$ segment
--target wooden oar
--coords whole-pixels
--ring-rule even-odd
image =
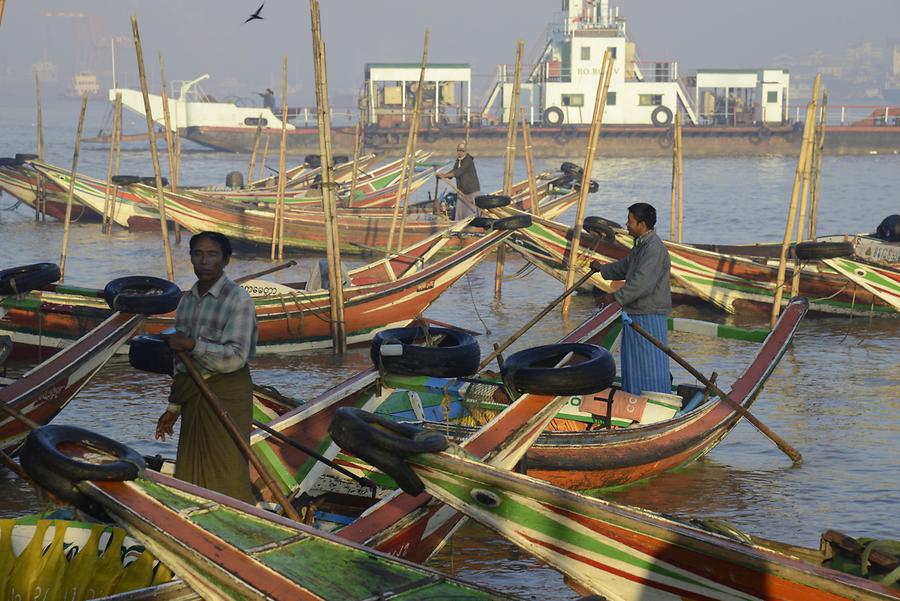
[[[278,271],[288,268],[297,264],[295,260],[291,260],[283,264],[260,271],[255,273],[242,276],[234,280],[238,284]]]
[[[487,358],[483,360],[479,366],[479,371],[483,369],[494,359],[530,328],[559,304],[563,300],[575,291],[592,277],[596,270],[591,266],[586,274],[573,284],[528,322],[501,344],[494,347],[495,349]]]
[[[742,405],[732,399],[713,382],[692,366],[670,348],[659,341],[651,334],[641,326],[633,322],[630,318],[625,318],[624,322],[642,336],[674,360],[719,397],[729,403],[735,411],[745,418],[772,441],[780,450],[790,457],[796,465],[802,462],[802,455],[771,430]]]
[[[282,507],[287,517],[298,522],[302,522],[301,517],[284,495],[267,469],[252,451],[248,442],[243,439],[236,426],[222,405],[220,401],[210,388],[197,369],[189,355],[184,351],[174,351],[185,366],[203,396],[206,400],[246,459],[253,465],[276,500]]]
[[[372,489],[373,495],[376,488],[376,484],[367,478],[356,475],[350,471],[312,449],[301,444],[278,431],[257,420],[253,420],[253,425],[262,430],[270,434],[277,439],[299,450],[320,462],[330,467],[340,473],[350,478],[362,486]]]

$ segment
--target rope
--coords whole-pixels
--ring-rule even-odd
[[[474,297],[474,293],[473,293],[470,279],[468,271],[465,276],[468,289],[473,308],[477,317],[482,325],[484,329],[486,335],[490,335],[491,331],[480,315],[477,304]]]
[[[13,211],[17,209],[22,203],[22,201],[21,200],[17,200],[12,206],[6,208],[0,209],[0,210],[5,211]]]

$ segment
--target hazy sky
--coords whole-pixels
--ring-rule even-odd
[[[29,66],[44,59],[58,64],[60,80],[69,80],[78,63],[93,59],[103,87],[109,85],[109,36],[123,36],[117,55],[117,69],[121,81],[136,82],[136,64],[128,17],[137,15],[152,84],[159,81],[157,54],[162,49],[169,79],[189,79],[206,72],[212,77],[203,87],[214,95],[240,94],[249,97],[268,86],[281,93],[281,56],[288,55],[292,105],[313,101],[308,1],[267,0],[262,14],[266,19],[243,24],[243,20],[258,7],[260,0],[81,0],[7,0],[0,36],[0,77],[17,77],[22,87],[30,85]],[[900,0],[856,0],[850,3],[816,0],[623,0],[616,5],[628,20],[628,30],[643,60],[678,60],[682,74],[700,68],[730,68],[772,66],[775,56],[809,54],[817,50],[836,54],[867,39],[882,46],[898,39]],[[430,60],[436,62],[466,62],[472,64],[476,91],[484,87],[499,62],[513,63],[517,38],[526,41],[526,62],[532,60],[544,42],[546,27],[560,7],[560,0],[459,0],[455,2],[422,0],[322,0],[321,9],[332,96],[353,95],[361,84],[365,62],[418,62],[425,28],[431,28]],[[82,13],[86,17],[71,17],[66,13]]]

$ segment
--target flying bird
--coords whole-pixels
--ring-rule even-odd
[[[259,8],[246,19],[244,23],[250,22],[251,21],[255,19],[259,19],[262,20],[263,18],[260,14],[260,13],[263,8],[264,4],[265,3],[261,4]]]

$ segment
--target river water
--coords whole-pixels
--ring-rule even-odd
[[[681,516],[725,518],[751,533],[816,548],[819,534],[830,527],[856,536],[898,537],[900,418],[900,319],[870,320],[863,313],[850,318],[805,318],[796,338],[754,406],[755,414],[805,456],[797,468],[751,425],[743,422],[708,456],[683,469],[604,495],[608,498]],[[782,239],[796,157],[770,157],[685,159],[685,240],[698,242],[750,242]],[[509,256],[502,299],[493,300],[494,261],[484,262],[456,284],[427,311],[429,317],[488,333],[479,337],[483,349],[503,340],[560,293],[562,285],[537,270],[517,275],[525,262]],[[155,421],[165,404],[166,382],[117,363],[107,366],[55,421],[94,429],[151,454],[174,455],[174,444],[152,441]],[[824,159],[819,225],[821,234],[872,231],[884,216],[900,211],[900,156],[832,157]],[[469,525],[430,562],[435,567],[530,599],[576,599],[558,574],[481,527]],[[101,286],[111,278],[129,274],[165,275],[165,266],[159,234],[118,231],[103,237],[95,224],[74,223],[70,236],[66,283]],[[588,212],[624,222],[628,204],[647,200],[658,208],[661,234],[668,234],[671,160],[663,159],[605,159],[592,167],[601,189],[591,197]],[[285,394],[307,399],[368,366],[368,349],[357,348],[340,357],[326,351],[257,359],[253,365],[254,381],[276,386]],[[0,212],[0,267],[59,260],[63,226],[56,222],[36,223],[28,208]],[[672,347],[706,374],[718,371],[720,386],[738,376],[754,353],[754,344],[674,334]],[[246,171],[248,156],[208,152],[186,143],[181,180],[184,185],[222,184],[228,171]],[[77,103],[50,102],[44,110],[47,161],[70,167],[78,112]],[[0,112],[0,157],[35,150],[34,109],[27,105],[12,105]],[[507,352],[555,340],[594,310],[590,296],[575,296],[569,323],[553,311]],[[0,470],[0,518],[40,510],[34,494],[8,471]],[[725,316],[709,308],[677,307],[674,315],[765,327],[767,315]],[[107,152],[97,146],[83,145],[78,170],[105,178]],[[152,175],[148,151],[136,148],[124,152],[122,173]],[[484,190],[501,186],[502,159],[476,159]],[[235,255],[228,270],[234,276],[267,268],[268,258]],[[183,288],[193,282],[185,244],[175,247],[177,281]],[[301,265],[271,276],[278,281],[304,279],[314,257],[288,255]],[[91,136],[104,124],[107,103],[95,100],[89,107],[85,132]],[[140,131],[141,119],[130,115],[126,131]],[[559,160],[540,160],[537,169],[557,168]],[[0,208],[11,208],[14,199],[3,195]],[[684,372],[676,371],[676,381],[689,381]],[[516,177],[524,177],[524,166],[519,162]],[[359,264],[359,258],[345,258],[349,265]],[[572,222],[574,211],[562,220]]]

